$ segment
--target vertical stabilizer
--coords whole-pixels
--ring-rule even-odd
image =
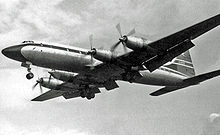
[[[165,67],[176,71],[189,77],[195,76],[195,72],[194,68],[190,54],[190,53],[191,52],[187,51],[183,53],[177,57],[173,59],[174,60],[170,63],[168,63],[164,65]]]

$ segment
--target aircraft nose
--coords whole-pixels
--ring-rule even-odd
[[[6,48],[2,50],[2,54],[8,57],[10,55],[7,55],[11,53],[11,49],[10,48]]]
[[[21,53],[21,48],[24,46],[21,46],[17,45],[19,46],[14,46],[8,47],[2,50],[2,54],[9,58],[23,62],[27,61],[26,60],[22,54]]]

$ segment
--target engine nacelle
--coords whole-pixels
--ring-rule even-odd
[[[59,80],[65,81],[69,82],[67,81],[73,81],[74,76],[78,75],[70,72],[60,71],[52,71],[50,72],[49,72],[53,77]]]
[[[49,89],[58,90],[60,89],[60,85],[64,82],[56,79],[51,78],[49,81],[49,78],[42,78],[42,80],[41,84],[44,88],[45,87]]]
[[[129,36],[126,37],[126,42],[125,42],[127,47],[133,50],[139,50],[143,48],[145,46],[147,46],[148,42],[149,41],[142,39],[144,38],[140,38]]]
[[[95,52],[93,56],[95,57],[93,58],[97,58],[96,59],[104,62],[108,62],[112,60],[114,57],[113,53],[112,52],[107,50],[103,50],[95,49]]]
[[[139,50],[143,49],[147,51],[149,52],[147,53],[151,53],[156,54],[157,52],[158,51],[148,45],[150,42],[150,41],[143,38],[139,38],[130,36],[126,36],[128,37],[125,37],[125,42],[127,47],[133,50]]]

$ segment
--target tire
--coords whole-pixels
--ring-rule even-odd
[[[89,100],[91,100],[91,97],[89,96],[85,97]]]
[[[28,73],[26,76],[27,79],[29,80],[33,78],[34,76],[34,74],[32,73]]]

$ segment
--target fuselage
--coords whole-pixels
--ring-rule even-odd
[[[94,59],[91,63],[91,57],[86,53],[90,50],[69,46],[60,45],[56,45],[41,43],[27,42],[29,43],[24,43],[22,44],[9,47],[2,50],[2,53],[6,56],[17,61],[19,61],[23,63],[30,63],[33,65],[56,70],[69,71],[67,72],[82,73],[89,72],[89,70],[88,66],[95,63],[97,64],[101,64],[103,62],[96,59]],[[164,67],[161,67],[152,73],[147,70],[139,71],[142,76],[142,78],[138,77],[131,82],[137,83],[153,85],[167,86],[171,86],[182,85],[182,80],[188,77],[183,75],[182,75],[173,71],[169,70]]]

